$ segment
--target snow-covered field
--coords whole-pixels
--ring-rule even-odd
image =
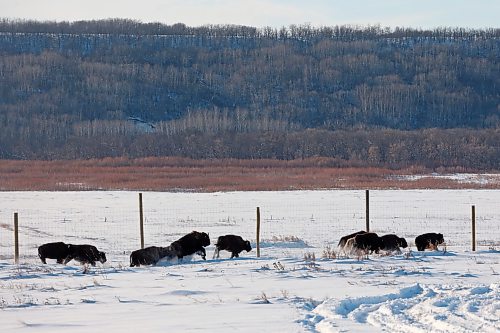
[[[328,247],[334,247],[341,236],[365,228],[365,191],[231,192],[225,193],[144,193],[145,245],[166,245],[192,230],[209,232],[213,243],[207,249],[207,261],[197,256],[178,261],[163,261],[156,267],[128,268],[128,254],[140,246],[137,192],[0,192],[0,332],[89,332],[119,332],[132,329],[146,332],[235,332],[499,332],[500,325],[500,190],[473,190],[453,191],[427,190],[423,191],[370,191],[370,228],[380,234],[394,232],[407,239],[411,247],[399,255],[372,255],[368,258],[322,258]],[[107,253],[108,263],[86,270],[73,261],[64,267],[48,259],[49,265],[43,265],[36,256],[36,247],[50,241],[93,244]],[[255,249],[237,259],[229,259],[229,253],[221,252],[221,259],[212,259],[216,236],[232,233],[241,235],[255,245],[256,206],[261,208],[261,258],[256,258]],[[426,232],[443,232],[447,244],[446,251],[418,253],[413,244],[414,236]],[[13,264],[13,212],[19,212],[20,265]],[[476,207],[478,251],[471,252],[471,205]]]

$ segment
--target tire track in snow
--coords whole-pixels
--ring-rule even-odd
[[[492,284],[488,286],[428,285],[415,284],[409,287],[403,288],[397,293],[393,293],[376,296],[367,296],[340,300],[330,299],[317,306],[312,313],[322,319],[314,325],[317,332],[340,332],[366,330],[412,333],[437,332],[500,332],[500,284]]]

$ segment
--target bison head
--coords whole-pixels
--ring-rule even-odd
[[[191,239],[194,239],[202,245],[201,246],[205,247],[209,245],[210,245],[210,243],[209,234],[208,234],[204,232],[193,231],[188,235],[184,236],[183,238],[187,236],[192,237]]]
[[[407,242],[405,238],[399,238],[398,243],[399,243],[398,246],[402,248],[407,248],[408,246]]]
[[[105,253],[106,252],[99,252],[99,258],[98,258],[101,263],[105,263],[107,260]]]
[[[252,248],[250,243],[247,239],[247,241],[245,241],[245,248],[244,248],[247,252],[251,251]]]
[[[209,234],[203,232],[201,233],[200,234],[200,238],[202,246],[205,247],[209,245],[210,245],[210,241]]]
[[[437,239],[437,243],[440,244],[444,243],[444,239],[443,234],[439,233],[436,235],[438,236]]]

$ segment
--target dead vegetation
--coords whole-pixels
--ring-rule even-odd
[[[429,169],[413,168],[399,171],[380,168],[371,168],[337,167],[329,158],[315,158],[289,161],[273,160],[236,160],[232,159],[216,160],[196,160],[184,158],[168,157],[170,158],[143,158],[139,159],[117,158],[82,160],[32,161],[8,160],[0,160],[0,191],[17,190],[49,190],[53,191],[78,190],[144,190],[167,191],[197,191],[201,192],[247,190],[299,190],[322,189],[384,189],[397,188],[404,189],[437,188],[500,188],[500,183],[483,184],[471,183],[461,183],[448,179],[425,178],[409,181],[403,179],[399,176],[429,173]]]

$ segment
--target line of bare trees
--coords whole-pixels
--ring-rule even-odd
[[[112,156],[187,156],[197,158],[276,158],[289,159],[316,156],[336,157],[344,163],[392,166],[396,167],[417,164],[429,166],[461,166],[471,168],[496,168],[499,164],[498,130],[500,126],[500,29],[441,28],[432,30],[398,28],[342,26],[317,28],[306,25],[294,25],[277,29],[236,26],[216,26],[188,27],[182,24],[169,25],[123,20],[64,22],[15,21],[3,19],[0,24],[0,158],[86,158]]]

